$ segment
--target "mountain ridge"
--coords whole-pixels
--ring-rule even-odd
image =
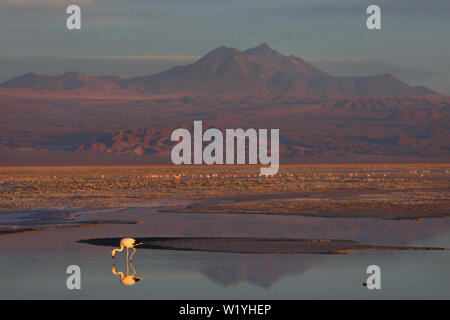
[[[407,95],[418,96],[435,95],[439,93],[423,86],[411,86],[389,74],[358,77],[339,77],[333,76],[317,68],[298,57],[284,55],[270,47],[266,42],[256,47],[243,51],[227,47],[220,47],[213,50],[192,64],[177,66],[156,74],[125,79],[113,76],[104,76],[96,77],[73,71],[56,76],[39,75],[34,73],[29,73],[3,82],[0,87],[15,89],[31,89],[53,91],[63,91],[80,90],[104,92],[116,92],[120,90],[152,95],[159,94],[211,95],[258,95],[323,96],[394,96]]]

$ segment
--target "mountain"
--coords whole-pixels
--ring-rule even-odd
[[[438,94],[432,90],[425,87],[412,87],[389,74],[361,77],[336,77],[326,73],[297,57],[284,55],[271,48],[266,43],[243,52],[233,48],[221,47],[212,51],[194,63],[184,66],[178,66],[157,74],[127,79],[121,79],[117,77],[94,77],[74,72],[70,72],[59,76],[42,76],[31,73],[10,80],[0,85],[5,88],[28,88],[51,91],[83,90],[88,91],[108,91],[114,94],[119,89],[142,94],[187,95],[196,96],[229,95],[249,96],[254,95],[317,96],[396,96],[405,95],[420,96]]]
[[[12,79],[1,84],[1,87],[8,88],[31,88],[40,90],[57,91],[73,90],[78,89],[83,90],[91,90],[93,91],[98,90],[115,89],[119,88],[117,84],[120,78],[111,76],[99,77],[95,77],[72,71],[58,76],[50,76],[40,75],[33,73],[29,73]]]
[[[78,94],[57,94],[53,92],[43,92],[28,93],[29,89],[0,89],[0,163],[10,164],[27,163],[77,164],[76,159],[86,164],[113,161],[113,157],[124,157],[141,164],[151,160],[170,163],[170,152],[174,144],[170,140],[171,132],[176,128],[184,127],[192,131],[193,120],[203,120],[205,129],[211,127],[222,129],[231,128],[280,128],[280,153],[283,162],[309,162],[364,161],[373,162],[424,161],[428,160],[448,162],[450,158],[450,97],[440,95],[418,96],[380,97],[255,96],[162,96],[122,95],[118,96]]]
[[[266,43],[243,52],[232,48],[222,47],[214,50],[193,64],[175,67],[167,71],[151,76],[139,77],[121,81],[121,87],[154,94],[164,94],[179,93],[189,95],[233,94],[248,95],[262,95],[267,94],[301,96],[306,95],[333,96],[345,95],[366,96],[421,95],[437,94],[426,87],[416,88],[410,86],[389,74],[367,77],[334,77],[314,67],[300,58],[292,56],[286,56],[272,49]]]
[[[267,128],[280,127],[280,154],[286,159],[309,160],[343,158],[350,159],[363,157],[377,159],[381,157],[393,159],[397,157],[421,159],[427,158],[450,159],[450,98],[441,96],[423,97],[406,97],[320,98],[277,98],[261,100],[257,99],[225,100],[212,101],[205,98],[192,98],[188,101],[184,98],[173,99],[169,101],[145,102],[145,116],[141,105],[126,104],[126,110],[141,113],[131,115],[133,126],[141,119],[142,125],[152,129],[134,129],[108,134],[100,139],[93,138],[90,142],[75,146],[77,152],[89,154],[144,155],[158,155],[169,159],[170,152],[174,144],[170,140],[171,132],[176,128],[171,126],[176,123],[192,132],[192,124],[195,119],[207,119],[203,128],[212,127],[221,129],[230,128]],[[116,112],[110,102],[109,124]],[[164,110],[164,113],[158,114],[158,110]]]
[[[277,93],[281,93],[289,87],[294,94],[295,86],[302,85],[311,77],[328,76],[299,58],[285,56],[272,49],[268,45],[264,44],[259,47],[242,52],[232,48],[221,47],[212,51],[191,65],[179,66],[153,76],[140,77],[127,80],[121,82],[122,86],[145,92],[170,94],[168,93],[199,94],[238,94],[251,95]],[[305,94],[304,88],[298,88],[296,93]],[[290,79],[296,79],[297,83],[290,83]]]
[[[166,156],[170,156],[170,152],[172,144],[170,137],[172,131],[166,128],[162,130],[149,129],[143,130],[136,129],[125,132],[121,132],[116,135],[102,139],[103,140],[83,144],[77,147],[76,152],[83,152],[92,154],[97,153],[117,154],[126,155],[130,155],[157,154]]]
[[[204,128],[280,128],[280,153],[283,162],[389,161],[437,161],[448,162],[450,158],[450,97],[437,94],[424,86],[412,87],[389,74],[360,77],[335,77],[324,72],[300,58],[281,54],[266,44],[244,51],[224,47],[217,48],[192,64],[176,67],[155,75],[127,79],[111,76],[96,77],[72,71],[59,76],[48,76],[31,73],[7,81],[0,86],[0,164],[35,163],[77,164],[77,159],[87,164],[119,161],[134,161],[141,164],[148,160],[170,162],[170,152],[174,144],[170,139],[172,130],[182,127],[191,130],[194,120],[204,120]]]

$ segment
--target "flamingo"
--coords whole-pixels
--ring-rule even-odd
[[[120,275],[120,280],[122,285],[129,286],[131,286],[135,284],[139,281],[143,279],[139,277],[135,277],[136,271],[130,261],[130,265],[133,271],[134,272],[130,275],[129,273],[128,264],[127,262],[127,275],[126,275],[122,272],[121,271],[117,272],[114,265],[112,267],[112,273],[115,275]]]
[[[116,251],[118,252],[122,252],[125,247],[127,250],[127,261],[130,261],[131,263],[134,253],[135,255],[136,249],[133,247],[140,245],[142,245],[142,243],[136,243],[136,240],[131,238],[123,238],[120,243],[120,249],[114,249],[111,254],[113,259],[115,256]],[[134,250],[129,259],[129,249],[133,249]]]

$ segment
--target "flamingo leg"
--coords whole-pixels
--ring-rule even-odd
[[[127,277],[129,274],[129,262],[128,258],[129,254],[129,250],[127,247],[127,259],[126,263],[127,269]]]
[[[136,271],[132,263],[131,262],[130,260],[130,266],[133,272],[132,276],[135,276],[136,272]]]
[[[132,253],[129,261],[131,262],[134,255],[136,251],[136,250],[133,246],[132,250],[133,248],[133,252]]]

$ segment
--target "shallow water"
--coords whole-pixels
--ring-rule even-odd
[[[126,263],[121,254],[114,261],[109,254],[112,248],[76,243],[80,240],[107,237],[185,236],[190,237],[211,236],[324,239],[338,239],[355,240],[370,244],[439,247],[450,247],[450,219],[440,219],[417,221],[390,221],[374,219],[336,219],[293,216],[202,214],[182,214],[159,212],[154,207],[141,207],[113,213],[89,213],[79,219],[99,219],[142,220],[140,225],[105,225],[94,227],[46,230],[42,232],[0,236],[0,253],[2,281],[0,288],[0,299],[21,298],[65,298],[204,299],[249,299],[360,298],[370,299],[391,298],[429,298],[450,299],[450,252],[413,251],[409,252],[356,252],[346,255],[269,255],[171,251],[138,249],[133,265],[142,280],[131,287],[121,285],[119,277],[112,274],[111,269],[114,262],[117,271],[126,270]],[[367,280],[366,269],[371,264],[380,265],[382,273],[382,291],[371,291],[361,285]],[[82,289],[73,291],[66,290],[66,267],[73,264],[81,266],[82,275]]]

